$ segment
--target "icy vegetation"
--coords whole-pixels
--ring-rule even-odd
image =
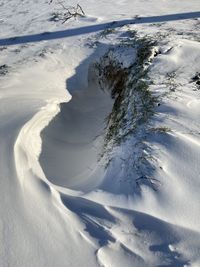
[[[200,4],[198,0],[135,0],[97,1],[91,0],[69,1],[39,1],[1,0],[0,8],[0,171],[0,266],[5,267],[45,267],[97,267],[200,267],[200,199],[199,195],[200,181],[200,30]]]

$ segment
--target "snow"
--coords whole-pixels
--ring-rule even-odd
[[[148,267],[163,266],[188,266],[196,267],[200,266],[200,202],[199,194],[200,182],[199,178],[200,142],[200,103],[199,86],[193,78],[200,70],[200,0],[185,1],[171,0],[129,0],[103,1],[81,0],[80,4],[86,13],[86,17],[69,21],[65,24],[50,21],[51,13],[59,9],[55,1],[50,5],[45,1],[8,1],[2,0],[0,4],[0,68],[0,112],[0,266],[53,266],[117,267],[126,266]],[[139,36],[148,36],[158,41],[156,49],[161,52],[154,58],[149,68],[150,83],[149,88],[159,101],[153,115],[141,130],[111,151],[113,159],[106,171],[104,159],[99,159],[103,142],[103,136],[105,129],[105,119],[112,109],[113,101],[107,91],[101,91],[98,83],[94,65],[109,49],[117,47],[120,41],[126,40],[127,29],[139,32]],[[124,68],[129,68],[136,58],[136,48],[119,46],[113,54]],[[140,190],[135,186],[138,170],[154,176],[155,188],[146,183],[141,183]],[[109,27],[112,31],[108,34],[102,31]],[[148,159],[146,165],[140,162],[142,158]]]

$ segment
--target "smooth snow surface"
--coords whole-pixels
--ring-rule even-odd
[[[200,72],[200,0],[114,0],[107,1],[81,0],[80,4],[86,13],[86,17],[68,21],[66,24],[50,21],[53,11],[60,9],[55,0],[50,6],[46,0],[39,1],[1,0],[0,5],[0,195],[0,266],[5,267],[71,267],[93,267],[97,266],[112,267],[150,267],[163,266],[180,267],[200,267],[200,95],[199,86],[193,78]],[[108,92],[100,89],[96,75],[91,66],[112,46],[124,38],[128,29],[158,40],[159,53],[150,66],[149,75],[153,82],[149,85],[152,93],[159,97],[159,104],[147,126],[148,132],[138,134],[138,141],[130,139],[112,152],[113,159],[107,171],[99,155],[102,149],[105,120],[112,108],[113,102]],[[158,184],[157,190],[142,183],[139,191],[134,189],[134,175],[136,171],[132,166],[130,158],[137,158],[139,154],[146,155],[152,168],[150,173]],[[122,61],[125,67],[129,66],[130,57],[135,58],[134,51],[119,49],[118,59]],[[99,33],[109,26],[116,29],[107,36]],[[73,0],[70,4],[77,3]]]

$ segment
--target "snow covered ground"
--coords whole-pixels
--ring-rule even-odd
[[[61,21],[52,21],[52,12],[62,10],[55,0],[50,6],[48,1],[18,0],[7,1],[1,0],[0,5],[0,199],[0,266],[36,266],[77,267],[81,266],[128,267],[185,266],[200,267],[200,259],[200,129],[200,0],[115,0],[105,1],[83,0],[79,2],[86,14],[84,18],[72,19],[63,25]],[[104,157],[100,160],[104,139],[105,119],[111,112],[114,101],[107,90],[102,91],[99,85],[98,76],[95,67],[110,49],[123,68],[129,68],[136,60],[137,48],[126,44],[136,30],[139,38],[144,37],[156,41],[154,54],[148,66],[148,89],[157,99],[152,115],[137,130],[118,146],[112,146],[108,154],[110,161],[108,168]],[[137,100],[136,96],[131,95],[130,99]],[[77,4],[73,0],[69,4]]]

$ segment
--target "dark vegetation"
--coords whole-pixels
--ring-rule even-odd
[[[85,15],[85,13],[80,5],[78,4],[75,6],[67,6],[62,2],[57,0],[56,2],[60,8],[60,10],[56,12],[53,12],[51,18],[49,20],[54,22],[61,21],[63,24],[72,18],[84,17]],[[51,0],[49,3],[51,4],[54,0]]]
[[[135,48],[137,52],[136,59],[131,66],[125,68],[122,64],[112,57],[113,53],[112,49],[107,52],[96,65],[99,73],[100,81],[100,85],[103,90],[105,89],[105,83],[114,101],[114,103],[112,111],[107,118],[107,123],[105,141],[105,148],[111,143],[116,145],[121,143],[129,135],[135,131],[138,127],[146,122],[153,113],[154,106],[157,100],[151,93],[149,89],[149,83],[151,82],[148,76],[148,67],[150,64],[152,59],[155,55],[154,48],[156,43],[148,38],[139,38],[135,31],[129,31],[129,37],[126,42],[119,44],[119,46],[123,46],[126,50],[126,46],[131,46]]]
[[[149,68],[152,62],[153,58],[160,54],[157,48],[157,42],[148,37],[139,37],[136,31],[129,30],[122,35],[126,38],[119,38],[119,44],[112,47],[109,50],[99,61],[95,66],[98,71],[99,83],[102,90],[108,90],[114,101],[112,111],[106,119],[104,146],[101,154],[106,160],[106,169],[114,159],[112,154],[113,148],[119,146],[128,140],[128,151],[124,154],[119,154],[120,161],[125,165],[124,181],[130,185],[130,188],[134,188],[134,192],[141,189],[141,185],[147,185],[156,191],[160,185],[159,181],[153,177],[155,166],[159,163],[149,154],[151,149],[144,142],[146,135],[154,133],[161,134],[167,133],[170,129],[163,127],[150,130],[149,127],[150,118],[154,113],[154,109],[158,104],[158,98],[150,91],[150,85],[154,83],[149,76]],[[127,68],[118,58],[118,51],[122,51],[122,55],[126,49],[130,49],[128,52],[133,59]],[[114,30],[107,29],[100,34],[105,38],[109,37],[104,35],[112,34]],[[135,51],[136,55],[132,55],[131,51]],[[144,152],[149,150],[149,153]]]
[[[199,90],[200,90],[200,73],[196,73],[194,77],[192,77],[192,82],[194,82]]]
[[[0,76],[3,76],[7,74],[9,70],[9,66],[5,64],[4,64],[0,66]]]

